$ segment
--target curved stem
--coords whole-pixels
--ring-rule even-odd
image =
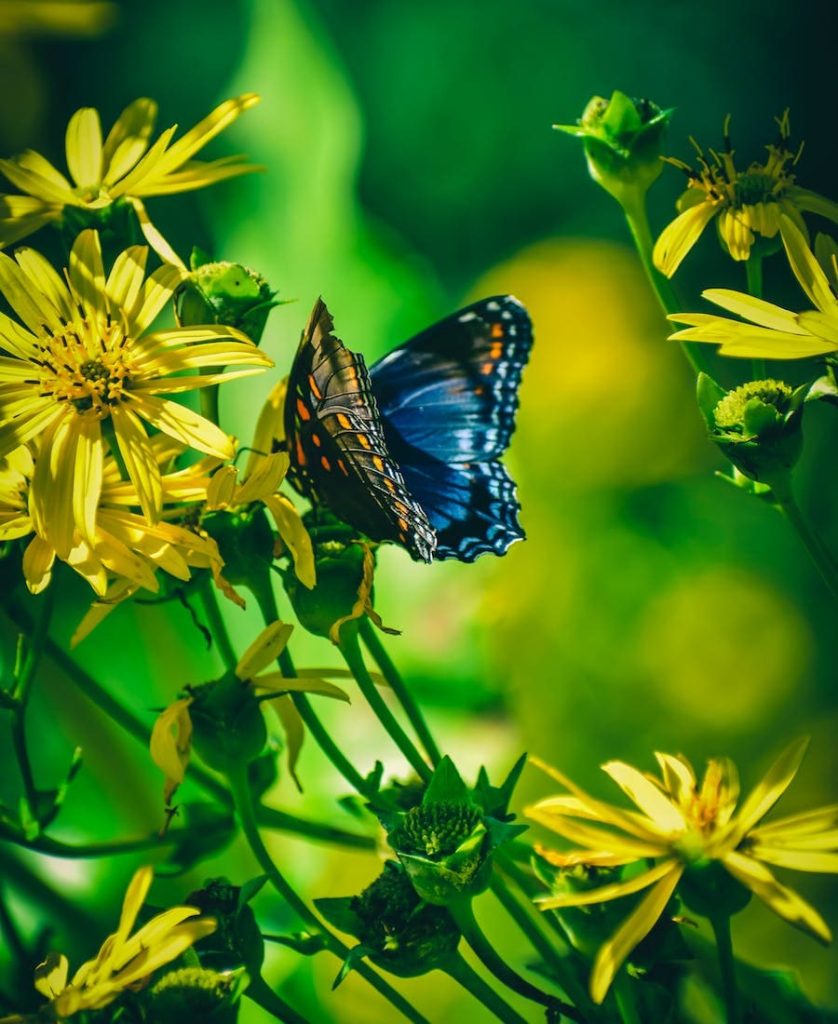
[[[507,1024],[526,1024],[525,1018],[520,1015],[478,975],[476,971],[466,962],[460,954],[456,954],[445,968],[444,972],[457,982],[486,1007],[499,1020]]]
[[[230,786],[244,834],[254,855],[276,890],[307,928],[322,936],[327,949],[343,961],[350,951],[342,941],[327,928],[296,892],[273,861],[261,837],[245,769],[236,774],[229,777]],[[417,1024],[430,1024],[400,994],[364,962],[354,964],[356,971],[396,1007],[409,1020]]]
[[[260,975],[251,979],[246,990],[245,995],[263,1009],[285,1024],[310,1024],[309,1020],[296,1011],[268,986],[263,977]]]
[[[575,1014],[574,1008],[565,1006],[561,1001],[537,988],[511,968],[499,955],[486,937],[475,918],[469,898],[452,903],[448,907],[464,938],[485,967],[500,981],[509,988],[521,995],[553,1011],[560,1010],[565,1013]]]
[[[763,274],[762,257],[752,249],[751,254],[745,263],[748,294],[758,298],[762,298],[763,290]],[[753,380],[764,380],[766,376],[766,364],[764,358],[752,358],[751,363]]]
[[[645,195],[626,199],[621,204],[636,248],[648,280],[664,313],[669,314],[680,312],[680,304],[671,281],[657,270],[652,260],[653,242],[646,209]],[[681,343],[681,348],[696,375],[707,367],[706,356],[699,343]]]
[[[807,523],[796,501],[791,487],[790,478],[787,476],[771,481],[772,491],[779,507],[797,533],[816,566],[824,582],[834,596],[838,599],[838,568],[832,555],[818,535]]]
[[[644,1024],[638,1011],[630,983],[630,977],[624,972],[620,972],[614,980],[613,985],[613,991],[615,1000],[620,1017],[621,1024]]]
[[[723,995],[726,1009],[726,1024],[739,1024],[740,1020],[738,995],[736,983],[730,925],[730,920],[728,916],[711,918],[710,921],[716,942],[719,965],[721,975]]]
[[[219,606],[215,589],[211,576],[207,575],[200,590],[200,596],[203,608],[208,620],[209,628],[227,670],[234,671],[238,660],[233,647]]]
[[[418,705],[385,648],[379,635],[367,617],[363,615],[359,622],[359,632],[364,643],[405,712],[415,731],[427,755],[434,766],[438,765],[441,759],[441,753]]]
[[[342,631],[339,648],[362,693],[381,724],[421,779],[428,782],[432,774],[431,769],[400,725],[381,696],[364,663],[357,635],[351,630]]]

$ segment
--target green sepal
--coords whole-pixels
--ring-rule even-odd
[[[711,377],[701,370],[698,375],[696,386],[696,396],[698,407],[710,431],[715,430],[715,420],[714,411],[727,392]]]
[[[471,802],[471,794],[450,757],[446,755],[441,760],[428,783],[422,802],[422,806],[427,807],[435,804],[450,803],[466,803]]]
[[[245,585],[253,578],[261,578],[273,559],[274,535],[262,505],[255,505],[241,512],[218,511],[203,517],[202,526],[217,543],[224,562],[224,578],[233,585]]]
[[[688,865],[679,883],[678,891],[682,901],[687,909],[708,919],[730,917],[744,909],[750,901],[752,894],[750,890],[730,874],[718,860],[703,860]]]
[[[362,944],[360,944],[350,949],[339,971],[332,984],[332,991],[336,990],[346,977],[356,967],[354,966],[375,951]]]
[[[491,785],[486,768],[481,766],[473,792],[473,798],[482,807],[485,814],[502,821],[509,815],[508,809],[514,790],[527,762],[527,754],[523,753],[519,758],[499,787]]]
[[[838,405],[838,383],[836,383],[834,367],[828,366],[826,374],[815,380],[808,389],[805,401],[824,401],[830,404]]]
[[[203,684],[192,689],[192,702],[189,710],[193,728],[193,744],[200,757],[211,767],[226,774],[239,771],[243,764],[248,764],[260,755],[266,744],[268,736],[266,723],[252,688],[230,671],[216,681]]]

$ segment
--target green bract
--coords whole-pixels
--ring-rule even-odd
[[[193,727],[193,744],[203,760],[214,769],[223,772],[236,771],[259,756],[267,741],[267,727],[257,699],[250,684],[230,672],[216,680],[192,688],[192,702],[189,709]]]
[[[633,99],[616,89],[609,100],[595,95],[589,102],[577,125],[553,125],[555,129],[582,139],[591,177],[620,202],[644,194],[662,172],[661,145],[664,131],[672,115],[672,110],[663,110],[648,99]]]
[[[181,1024],[185,1021],[205,1021],[209,1024],[234,1024],[238,1017],[239,998],[246,982],[247,975],[241,969],[222,973],[214,970],[200,967],[186,967],[166,974],[151,988],[148,995],[151,1017],[157,1024]]]

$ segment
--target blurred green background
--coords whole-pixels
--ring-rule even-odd
[[[723,462],[702,436],[689,368],[666,334],[613,201],[587,179],[581,148],[549,127],[578,117],[590,96],[618,89],[677,108],[666,150],[687,159],[689,134],[717,146],[724,114],[732,113],[735,149],[746,163],[775,135],[772,118],[789,105],[795,137],[807,139],[799,183],[834,197],[833,40],[817,26],[815,3],[780,4],[675,3],[563,0],[451,0],[421,4],[375,0],[149,0],[120,5],[112,30],[93,40],[9,36],[0,42],[0,151],[36,148],[63,165],[63,127],[77,106],[96,105],[106,126],[138,94],[159,100],[160,124],[189,127],[229,94],[257,90],[263,102],[214,144],[209,156],[244,151],[267,171],[193,195],[149,201],[153,218],[183,255],[195,244],[260,270],[290,303],[274,312],[264,343],[284,375],[313,300],[323,293],[346,343],[372,357],[480,294],[511,291],[531,309],[537,336],[508,463],[518,484],[528,542],[476,564],[413,565],[400,549],[381,551],[376,604],[385,621],[405,631],[388,645],[467,778],[484,762],[499,775],[524,749],[540,755],[604,797],[615,796],[596,766],[614,757],[651,769],[653,749],[685,753],[699,766],[709,755],[731,755],[751,785],[791,737],[812,734],[811,752],[783,807],[789,812],[836,799],[835,609],[797,540],[778,516],[712,477]],[[68,841],[147,834],[161,823],[161,781],[143,748],[125,739],[46,661],[29,721],[45,782],[60,776],[75,745],[84,747],[84,765],[52,834]],[[122,607],[78,649],[78,659],[148,720],[185,684],[210,678],[217,666],[181,605]],[[10,908],[31,934],[45,921],[42,898],[16,865],[33,862],[43,882],[80,910],[52,923],[56,943],[78,964],[109,930],[136,856],[100,861],[35,858],[4,848],[1,863]],[[333,997],[334,960],[304,961],[273,946],[268,977],[312,1019],[370,1024],[392,1020],[389,1008],[353,975]],[[754,904],[733,922],[735,947],[760,965],[795,964],[811,999],[838,1008],[837,958]],[[356,893],[378,873],[377,860],[273,834],[268,839],[278,862],[308,895]],[[833,409],[813,407],[807,415],[807,447],[797,478],[801,505],[836,550]],[[354,825],[334,801],[346,789],[309,741],[302,757],[303,796],[283,777],[270,800],[298,813]],[[360,700],[325,711],[336,734],[363,767],[379,756],[396,775],[405,768]],[[743,268],[725,261],[709,230],[676,280],[693,309],[703,286],[745,287]],[[249,852],[239,843],[153,891],[159,903],[178,900],[206,878],[223,872],[239,883],[257,871]],[[433,1021],[484,1019],[445,979],[403,986]],[[229,385],[222,395],[228,426],[246,440],[271,376]],[[834,880],[795,875],[791,882],[838,927]],[[655,231],[669,220],[683,179],[668,169],[650,196]],[[766,266],[768,296],[794,308],[804,302],[779,256]],[[525,959],[500,911],[486,900],[477,911],[513,963]],[[80,582],[60,607],[53,636],[66,643],[89,596]],[[328,642],[295,636],[297,662],[314,667],[335,661]],[[266,931],[292,924],[279,902],[263,892],[256,907]],[[259,630],[256,612],[230,609],[227,621],[242,646]],[[531,769],[518,790],[518,807],[551,787]],[[716,363],[724,384],[741,380],[745,367]],[[15,792],[16,778],[0,776],[0,798]],[[268,1018],[248,1004],[244,1024]]]

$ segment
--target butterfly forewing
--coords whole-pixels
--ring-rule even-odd
[[[431,561],[437,538],[423,510],[408,491],[403,476],[387,447],[364,359],[347,349],[333,334],[333,322],[323,301],[318,300],[305,330],[291,371],[286,408],[286,432],[291,460],[291,480],[303,494],[330,507],[340,517],[374,540],[392,540],[405,546],[414,558]]]

